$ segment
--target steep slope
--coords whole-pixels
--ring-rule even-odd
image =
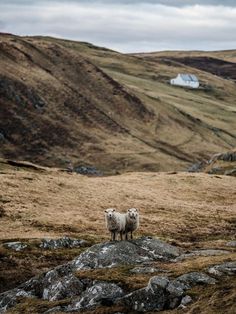
[[[235,103],[236,95],[234,83],[216,77],[208,73],[196,70],[202,81],[209,88],[197,91],[186,90],[173,87],[168,84],[169,78],[181,71],[189,71],[189,67],[176,62],[158,61],[138,56],[125,55],[103,48],[96,47],[90,44],[44,37],[20,37],[8,35],[1,35],[0,44],[0,53],[1,79],[0,83],[1,145],[1,156],[38,162],[44,165],[65,166],[69,160],[75,165],[94,165],[105,173],[114,173],[118,171],[134,171],[183,170],[193,163],[209,157],[213,154],[236,146],[236,132],[235,128],[236,108]]]
[[[126,128],[132,120],[135,129],[141,120],[144,125],[153,119],[153,115],[136,96],[130,94],[119,84],[113,80],[103,72],[81,56],[54,44],[34,45],[18,37],[2,36],[1,41],[1,75],[0,86],[1,96],[0,100],[2,155],[12,158],[31,160],[51,165],[57,164],[62,165],[64,160],[74,158],[78,161],[96,163],[97,154],[89,159],[89,154],[102,152],[106,153],[106,142],[110,141],[115,153],[116,151],[115,143],[120,145],[119,151],[126,149],[127,141],[131,141],[131,151],[134,144],[139,145],[139,141],[133,139]],[[141,142],[140,146],[145,145]]]

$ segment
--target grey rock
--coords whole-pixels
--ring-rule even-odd
[[[155,292],[159,289],[161,288],[164,289],[168,287],[166,286],[168,286],[170,282],[168,278],[163,276],[155,276],[153,277],[149,280],[149,282],[147,288],[147,290],[151,290],[151,291]]]
[[[117,285],[113,283],[101,282],[95,282],[92,286],[85,290],[81,296],[78,300],[73,301],[73,303],[66,308],[66,311],[78,311],[86,309],[92,308],[98,305],[105,305],[110,306],[114,304],[115,300],[123,296],[124,296],[124,291]]]
[[[178,281],[174,280],[175,281],[170,282],[167,287],[166,289],[170,294],[171,295],[177,297],[182,297],[184,295],[186,288],[185,290],[185,285],[182,283]]]
[[[101,244],[95,245],[88,249],[84,252],[77,258],[73,262],[73,266],[76,270],[87,269],[103,268],[108,267],[114,267],[120,265],[131,265],[143,262],[149,260],[153,260],[152,255],[148,253],[134,244],[130,242],[126,241],[121,241],[117,242],[112,242]]]
[[[53,301],[61,300],[70,297],[72,297],[80,295],[84,289],[84,287],[83,283],[72,274],[59,278],[58,277],[54,270],[48,272],[45,277],[42,283],[43,287],[43,289],[42,298],[46,300]]]
[[[44,249],[50,249],[69,248],[73,248],[85,246],[89,243],[88,242],[84,240],[74,239],[72,239],[68,237],[62,237],[64,238],[54,239],[43,239],[39,246]]]
[[[25,249],[26,247],[27,249],[27,244],[20,242],[7,242],[9,243],[4,243],[4,247],[10,249],[14,250],[15,251],[21,251]]]
[[[236,273],[236,262],[227,262],[225,263],[213,266],[208,269],[208,273],[212,275],[218,276],[229,275],[235,275]]]
[[[176,307],[180,304],[182,298],[182,294],[176,292],[177,286],[172,289],[170,286],[170,282],[167,277],[155,276],[150,279],[147,287],[137,290],[127,295],[121,299],[123,304],[127,306],[127,308],[138,312],[159,311],[166,309],[172,309]]]
[[[231,253],[230,252],[226,250],[209,249],[205,250],[198,250],[187,253],[182,254],[174,260],[177,261],[181,261],[185,259],[190,258],[197,256],[206,256],[204,257],[211,256],[217,256],[227,254]]]
[[[231,241],[226,244],[226,246],[231,247],[236,247],[236,239],[235,241]]]
[[[133,310],[137,312],[145,312],[154,310],[156,311],[160,311],[164,309],[166,301],[166,297],[165,294],[164,289],[160,289],[154,293],[154,292],[145,288],[143,288],[135,291],[127,295],[121,300],[122,302],[128,309]]]
[[[78,279],[73,275],[70,263],[65,265],[60,266],[39,276],[37,276],[20,285],[18,288],[8,291],[0,295],[0,312],[9,308],[17,304],[19,296],[30,297],[35,297],[51,301],[55,301],[80,295],[85,288],[83,282]]]
[[[216,279],[213,278],[204,273],[198,272],[192,272],[185,274],[178,277],[173,281],[175,282],[179,282],[183,284],[183,289],[189,289],[195,286],[196,285],[203,284],[207,285],[208,284],[214,284],[216,283]]]
[[[131,270],[130,271],[131,273],[140,274],[145,274],[159,272],[163,272],[165,271],[155,267],[136,267]]]
[[[7,309],[12,307],[16,305],[18,303],[18,299],[19,299],[23,297],[27,297],[29,298],[34,297],[31,293],[19,288],[17,288],[12,290],[4,292],[5,293],[0,294],[0,313],[3,313],[8,310]]]
[[[98,176],[102,176],[103,175],[102,172],[101,172],[94,167],[90,166],[78,166],[73,169],[76,173],[78,173],[84,175]]]
[[[139,247],[145,250],[151,254],[155,260],[160,260],[169,261],[173,260],[179,256],[181,252],[180,249],[172,245],[168,244],[161,240],[150,237],[141,237],[141,238],[134,240],[133,243],[137,245]]]
[[[187,305],[193,302],[192,298],[190,297],[192,296],[187,295],[182,298],[181,303],[178,308],[183,309],[185,309]]]
[[[152,238],[148,237],[144,237],[139,239],[130,241],[109,242],[95,245],[91,247],[84,252],[77,258],[73,262],[73,266],[76,270],[87,269],[101,268],[110,267],[114,267],[120,265],[133,265],[152,261],[157,260],[163,260],[168,261],[179,256],[179,252],[178,248],[177,248],[157,239]]]
[[[200,162],[198,162],[190,166],[187,170],[189,172],[193,173],[197,172],[201,172],[204,168],[206,166],[206,162],[204,161]]]

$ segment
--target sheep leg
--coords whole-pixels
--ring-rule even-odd
[[[121,230],[120,235],[121,242],[123,239],[123,232]]]
[[[125,235],[125,239],[128,240],[128,233],[126,231]]]
[[[116,239],[116,232],[113,232],[113,241],[117,240]]]
[[[133,239],[133,235],[131,230],[131,239]]]

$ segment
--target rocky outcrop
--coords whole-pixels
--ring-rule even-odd
[[[173,260],[181,254],[179,249],[160,240],[148,237],[143,237],[137,240],[129,241],[125,241],[105,243],[95,245],[90,248],[84,252],[77,258],[73,261],[73,266],[76,270],[89,269],[109,267],[114,267],[120,265],[132,265],[139,264],[145,262],[159,260],[169,261]]]
[[[22,298],[35,298],[52,302],[63,300],[67,300],[66,305],[53,307],[45,313],[68,312],[79,312],[96,308],[98,306],[120,306],[126,312],[134,311],[139,312],[157,311],[187,307],[185,306],[193,300],[187,295],[187,290],[197,285],[205,285],[216,284],[222,275],[234,275],[236,272],[236,262],[230,262],[210,267],[207,274],[203,272],[190,272],[173,279],[167,277],[168,272],[163,276],[157,276],[151,277],[147,286],[141,289],[129,291],[119,283],[108,281],[90,279],[80,275],[84,270],[88,270],[126,265],[135,267],[130,271],[137,274],[147,273],[162,272],[161,268],[153,266],[153,262],[158,261],[158,264],[162,261],[170,263],[175,262],[176,258],[180,256],[181,250],[158,239],[146,237],[130,241],[123,241],[98,244],[91,247],[86,250],[70,263],[55,268],[29,280],[12,290],[0,294],[0,313],[4,312],[10,308],[15,306]],[[54,249],[54,244],[49,248]]]

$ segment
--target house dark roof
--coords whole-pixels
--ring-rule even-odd
[[[181,78],[185,81],[199,82],[198,81],[198,79],[195,75],[191,74],[180,74]]]

